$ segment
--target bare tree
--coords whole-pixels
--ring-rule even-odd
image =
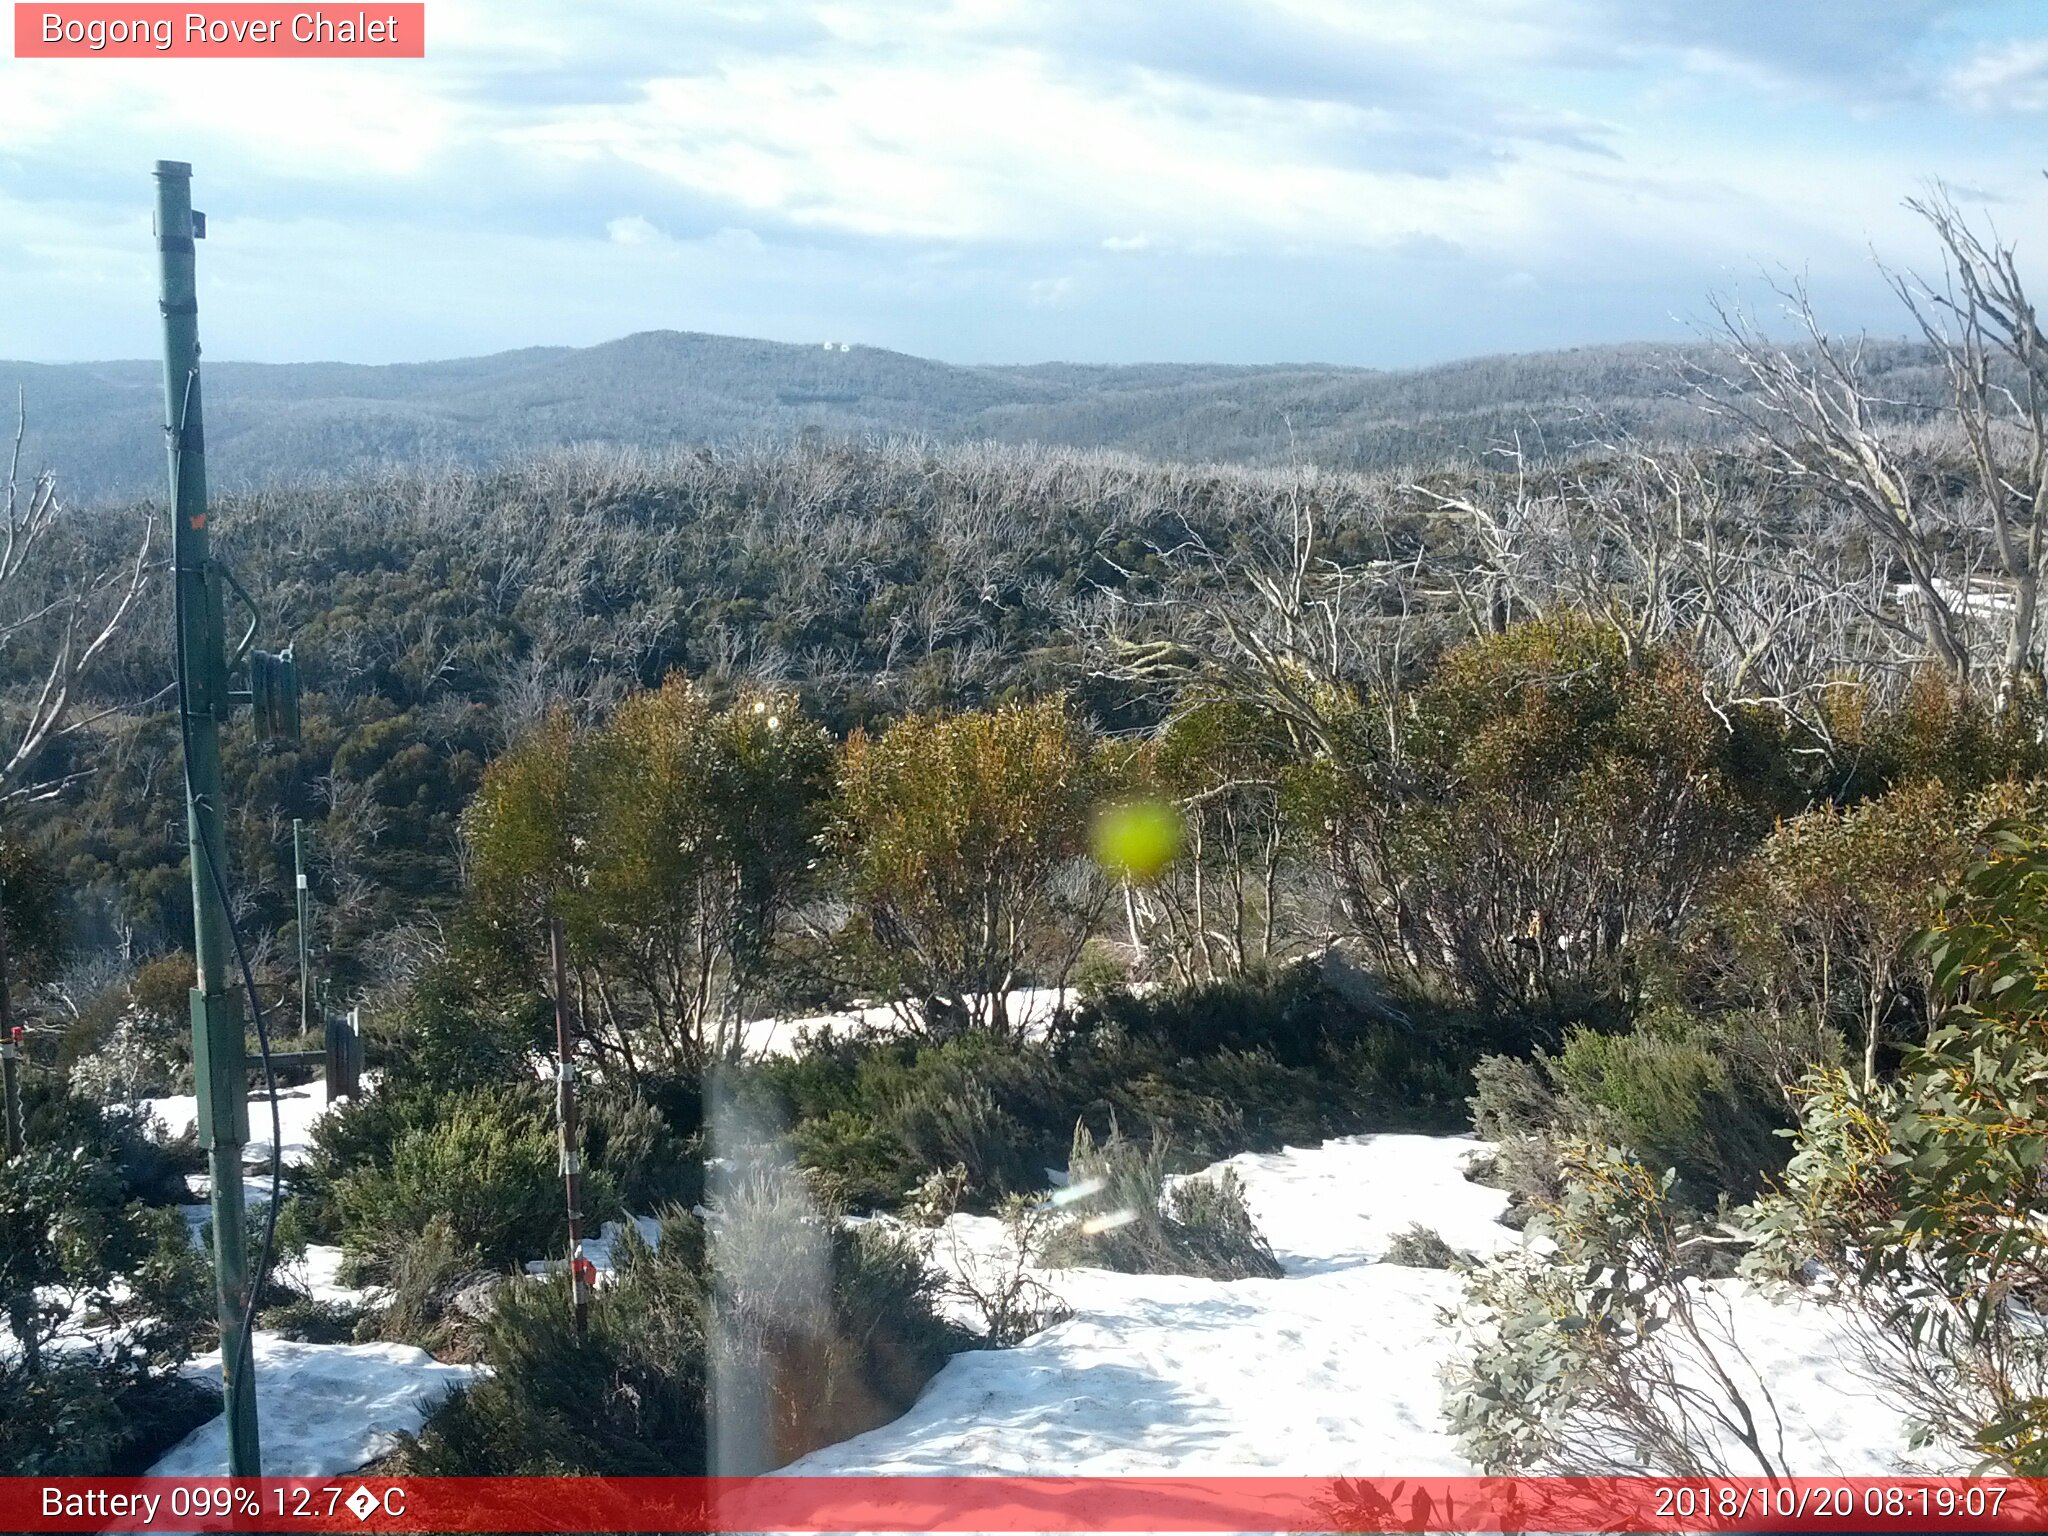
[[[1127,683],[1160,687],[1183,707],[1220,697],[1261,710],[1280,723],[1304,754],[1331,758],[1341,753],[1334,713],[1367,698],[1391,710],[1417,648],[1424,597],[1417,585],[1423,558],[1347,563],[1332,558],[1318,512],[1319,474],[1290,472],[1282,485],[1237,485],[1238,496],[1271,495],[1283,508],[1277,527],[1264,526],[1248,506],[1236,509],[1252,548],[1222,549],[1183,516],[1176,543],[1155,543],[1151,551],[1172,573],[1164,590],[1152,598],[1109,594],[1094,616],[1094,643],[1105,673]]]
[[[1695,361],[1689,371],[1705,409],[1740,426],[1786,480],[1840,509],[1906,579],[1901,585],[1922,650],[1960,683],[1985,682],[2002,709],[2040,688],[2038,590],[2048,524],[2048,344],[2019,272],[2012,244],[1972,227],[1943,190],[1906,204],[1929,223],[1942,245],[1945,269],[1939,281],[1886,274],[1940,366],[1944,398],[1930,401],[1888,397],[1873,387],[1865,343],[1842,341],[1825,333],[1802,283],[1778,286],[1803,341],[1795,349],[1772,343],[1748,316],[1717,302],[1716,311],[1730,363],[1725,373]],[[1943,428],[1938,447],[1961,446],[1969,473],[1960,492],[1935,471],[1914,421]],[[1880,605],[1869,616],[1879,624],[1899,622]]]
[[[1496,632],[1506,623],[1568,609],[1612,627],[1632,657],[1656,647],[1685,656],[1702,672],[1708,704],[1724,717],[1734,707],[1766,707],[1796,720],[1820,741],[1828,740],[1831,716],[1822,705],[1828,691],[1856,682],[1882,686],[1923,652],[1917,632],[1898,615],[1886,558],[1847,549],[1837,508],[1801,507],[1757,494],[1745,460],[1728,465],[1697,452],[1669,453],[1645,445],[1627,431],[1591,416],[1593,458],[1572,470],[1532,471],[1518,443],[1501,450],[1512,470],[1474,485],[1405,487],[1467,530],[1466,546],[1435,561],[1474,635]]]
[[[27,417],[24,398],[20,400],[4,491],[4,528],[0,528],[0,661],[13,649],[34,647],[39,655],[28,670],[29,679],[0,709],[0,803],[47,798],[79,775],[66,773],[53,780],[39,776],[39,759],[54,740],[91,722],[75,713],[80,687],[91,668],[133,610],[149,580],[154,524],[146,517],[135,557],[110,569],[96,569],[85,555],[63,549],[64,510],[53,474],[45,470],[24,484],[20,472]]]
[[[1982,236],[1963,219],[1944,189],[1907,203],[1930,224],[1944,245],[1945,279],[1940,287],[1894,274],[1892,283],[1941,361],[1950,391],[1954,418],[1967,448],[1981,521],[1990,531],[1997,572],[2005,589],[1989,606],[2006,620],[1997,681],[1998,703],[2007,708],[2023,688],[2038,690],[2042,671],[2035,638],[2044,531],[2048,518],[2048,343],[2018,272],[2013,245]]]
[[[1731,371],[1723,374],[1696,363],[1690,371],[1704,409],[1746,428],[1758,450],[1788,481],[1851,513],[1858,527],[1907,574],[1920,641],[1959,683],[1970,680],[1971,658],[1966,611],[1956,602],[1956,586],[1945,549],[1949,530],[1942,506],[1887,425],[1905,402],[1879,398],[1868,384],[1864,343],[1836,341],[1824,331],[1803,285],[1793,282],[1778,289],[1805,340],[1797,349],[1773,344],[1751,317],[1718,300],[1714,308],[1728,346]]]

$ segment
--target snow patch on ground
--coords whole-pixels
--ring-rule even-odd
[[[355,1287],[344,1284],[339,1277],[344,1260],[344,1251],[338,1246],[309,1244],[301,1258],[279,1261],[278,1268],[284,1281],[308,1295],[314,1302],[362,1307],[378,1305],[388,1298],[388,1291],[380,1287]]]
[[[1462,1250],[1490,1256],[1524,1241],[1499,1222],[1507,1197],[1463,1176],[1479,1144],[1466,1137],[1379,1135],[1233,1158],[1251,1208],[1286,1270],[1282,1279],[1228,1282],[1071,1269],[1039,1276],[1076,1314],[1011,1350],[970,1352],[952,1359],[903,1418],[794,1463],[789,1473],[1463,1475],[1472,1473],[1441,1422],[1439,1375],[1455,1346],[1441,1316],[1462,1294],[1456,1274],[1380,1263],[1391,1238],[1419,1221]],[[416,1431],[440,1396],[472,1373],[401,1345],[314,1346],[257,1335],[265,1468],[280,1475],[339,1475],[381,1454],[397,1431]],[[1850,1344],[1826,1310],[1725,1283],[1708,1288],[1779,1404],[1790,1466],[1804,1475],[1881,1474],[1908,1466],[1903,1423],[1856,1374]],[[1009,1248],[1003,1225],[989,1217],[957,1216],[931,1238],[934,1264],[991,1272]],[[225,1425],[219,1419],[197,1431],[152,1469],[161,1476],[224,1472]],[[334,1249],[310,1249],[305,1263],[316,1295],[347,1300]],[[585,1251],[606,1270],[621,1228],[608,1223]],[[217,1355],[191,1367],[215,1375]],[[635,1218],[651,1241],[656,1224]]]
[[[1148,1475],[1164,1473],[1310,1475],[1470,1475],[1442,1421],[1440,1375],[1454,1344],[1440,1317],[1462,1294],[1454,1273],[1378,1263],[1389,1239],[1415,1221],[1434,1228],[1453,1246],[1484,1255],[1512,1248],[1524,1239],[1498,1223],[1506,1195],[1467,1181],[1463,1165],[1481,1145],[1463,1136],[1373,1135],[1233,1159],[1254,1215],[1287,1271],[1283,1279],[1222,1282],[1086,1270],[1042,1272],[1040,1277],[1076,1314],[1011,1350],[964,1353],[945,1366],[910,1412],[888,1425],[801,1459],[790,1474]],[[1902,1423],[1849,1368],[1846,1342],[1818,1307],[1770,1301],[1740,1288],[1723,1287],[1737,1334],[1779,1401],[1790,1463],[1802,1474],[1877,1473],[1900,1467],[1905,1447]],[[988,1217],[955,1217],[934,1243],[934,1263],[992,1268],[1007,1247],[1001,1224]]]
[[[276,1102],[285,1164],[292,1167],[305,1161],[309,1153],[313,1128],[328,1111],[324,1082],[318,1082],[277,1089]],[[249,1133],[251,1138],[244,1151],[245,1166],[269,1165],[272,1145],[271,1097],[257,1090],[249,1098]],[[197,1099],[191,1095],[177,1095],[140,1101],[163,1122],[172,1140],[197,1126]],[[195,1175],[195,1195],[206,1193],[206,1178]],[[367,1087],[372,1074],[365,1074]]]
[[[598,1273],[600,1283],[614,1268],[614,1248],[623,1235],[622,1223],[605,1221],[598,1236],[582,1238],[580,1246],[583,1256],[591,1261]],[[631,1219],[641,1239],[650,1248],[659,1248],[662,1225],[658,1218],[634,1215]],[[558,1258],[525,1261],[524,1270],[528,1275],[539,1276],[560,1272],[564,1262]]]
[[[905,1028],[902,1015],[888,1005],[869,1005],[829,1014],[803,1017],[754,1020],[741,1027],[744,1047],[749,1054],[787,1055],[795,1052],[803,1035],[820,1033],[829,1028],[841,1034],[893,1034]],[[1078,996],[1072,989],[1028,988],[1010,992],[1006,1003],[1011,1024],[1029,1038],[1042,1037],[1060,1008],[1074,1008]]]
[[[473,1368],[440,1364],[423,1350],[397,1344],[321,1345],[297,1343],[259,1332],[254,1338],[260,1443],[266,1476],[330,1476],[352,1471],[388,1451],[398,1433],[416,1433],[433,1407],[448,1391],[472,1378]],[[225,1416],[198,1427],[149,1469],[153,1476],[225,1476],[229,1465]],[[217,1382],[221,1360],[218,1350],[192,1360],[187,1372]]]

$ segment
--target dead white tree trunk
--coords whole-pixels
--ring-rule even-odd
[[[0,803],[55,795],[75,774],[46,779],[38,772],[41,757],[54,740],[91,722],[75,714],[81,682],[134,609],[149,580],[154,523],[146,517],[135,557],[110,570],[92,570],[84,560],[74,560],[68,570],[52,569],[52,562],[62,558],[52,540],[64,514],[54,475],[45,471],[23,483],[20,464],[26,433],[26,399],[20,399],[4,489],[4,526],[0,526],[0,657],[10,650],[34,648],[33,680],[0,710]]]

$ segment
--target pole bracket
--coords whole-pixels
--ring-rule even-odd
[[[249,1066],[239,1019],[233,1016],[226,999],[209,999],[204,991],[195,987],[189,992],[193,1036],[197,1123],[202,1147],[210,1151],[217,1142],[246,1147],[250,1137],[246,1075]],[[225,1134],[217,1134],[215,1117],[221,1104],[229,1108]],[[228,1014],[216,1031],[214,1014]]]

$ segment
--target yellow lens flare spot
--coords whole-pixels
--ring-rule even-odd
[[[1143,798],[1105,807],[1096,820],[1094,850],[1098,862],[1112,874],[1139,883],[1157,878],[1179,853],[1181,842],[1180,815],[1170,803]]]

